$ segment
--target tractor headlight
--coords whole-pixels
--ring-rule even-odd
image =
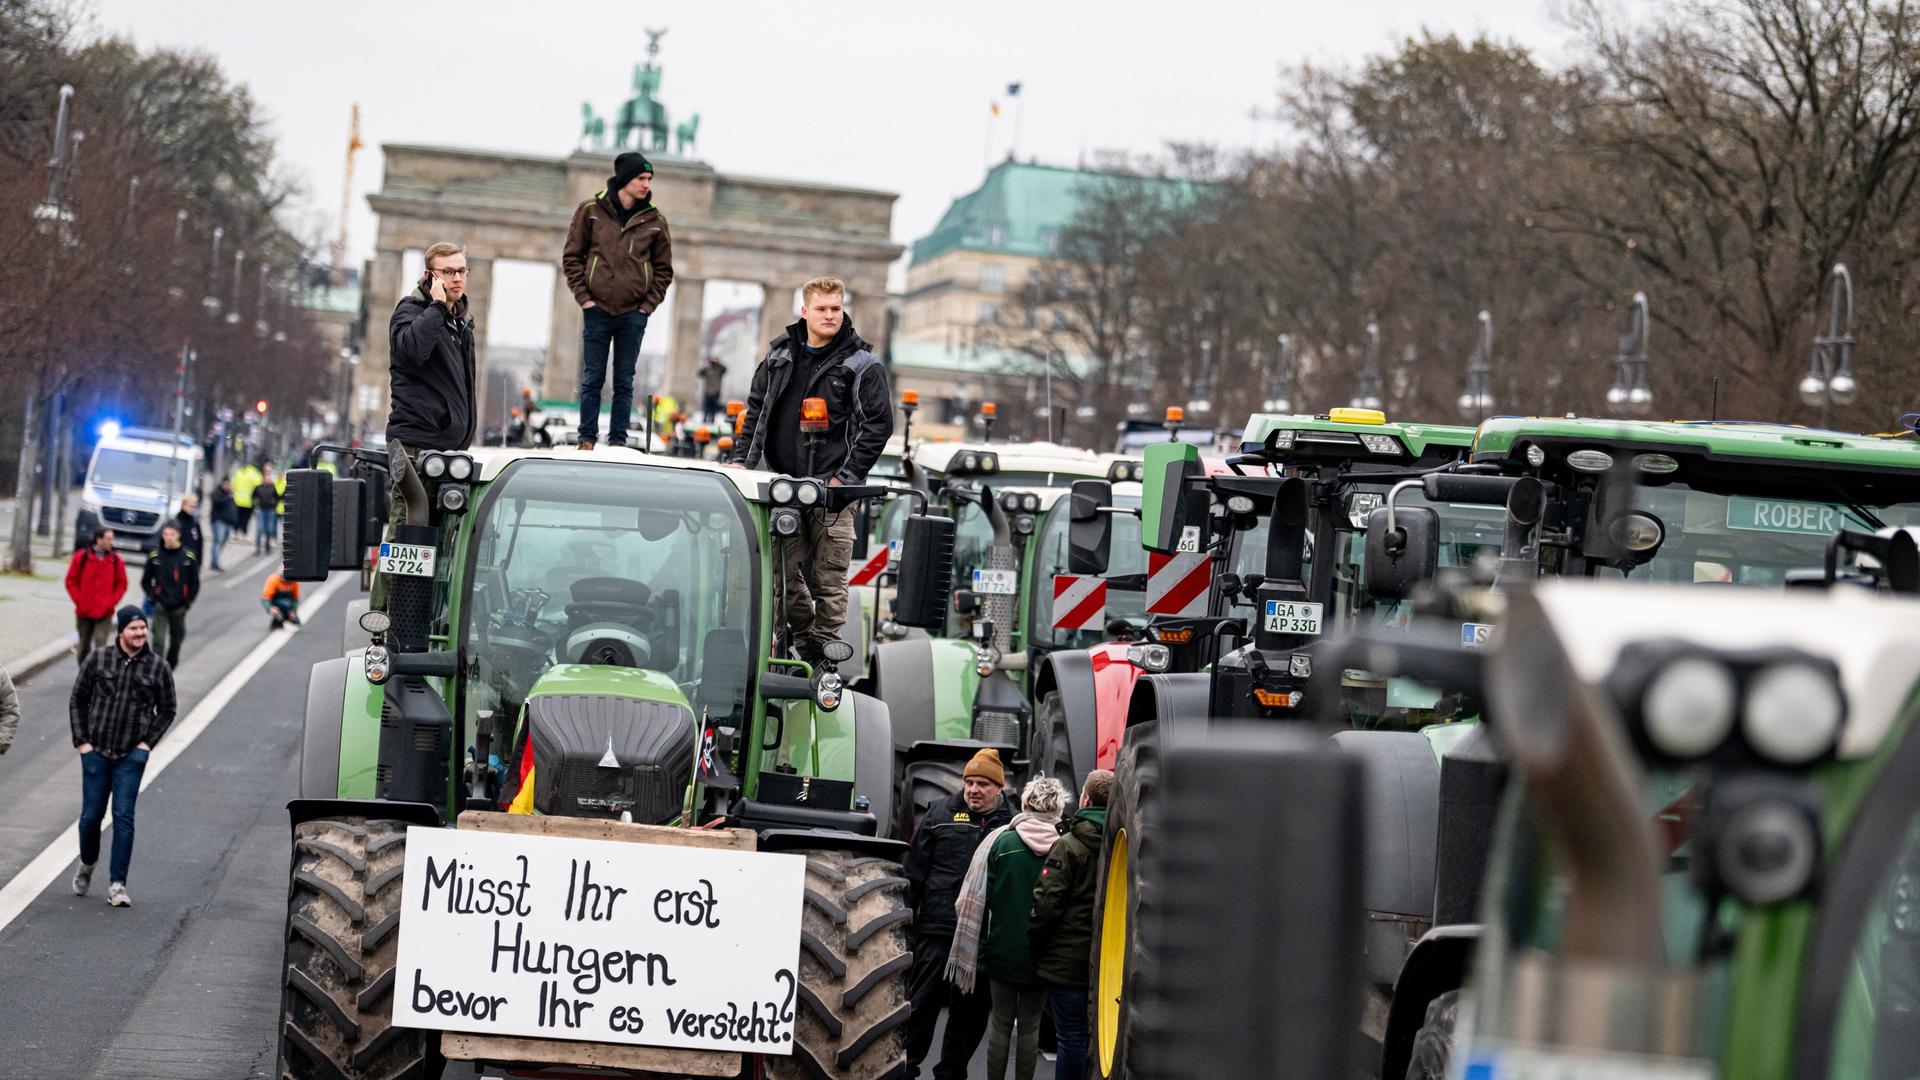
[[[1011,522],[1012,531],[1020,535],[1030,535],[1035,529],[1035,518],[1028,514],[1021,514],[1014,517]]]
[[[1614,463],[1611,455],[1603,451],[1592,449],[1581,449],[1569,453],[1566,459],[1569,466],[1578,471],[1589,473],[1601,473],[1611,469]]]
[[[1244,495],[1232,495],[1226,501],[1226,507],[1229,512],[1238,516],[1245,516],[1253,514],[1255,507],[1253,500],[1249,497]]]
[[[1397,439],[1390,435],[1370,434],[1363,434],[1359,436],[1364,447],[1371,453],[1385,455],[1397,455],[1401,453],[1401,448]]]
[[[387,612],[378,610],[368,610],[361,615],[358,621],[361,628],[366,633],[377,636],[386,633],[391,625],[391,618]]]
[[[1020,496],[1016,493],[1009,492],[1003,494],[999,500],[1001,509],[1007,513],[1016,513],[1020,508]]]
[[[1777,903],[1801,894],[1811,882],[1819,862],[1820,844],[1815,822],[1806,811],[1781,798],[1760,798],[1732,812],[1721,829],[1714,845],[1715,871],[1731,893],[1753,906]]]
[[[781,478],[773,481],[769,487],[769,497],[777,505],[785,505],[793,501],[795,494],[795,483],[789,479]]]
[[[1038,514],[1041,509],[1041,500],[1039,494],[1028,493],[1020,497],[1020,509],[1029,514]]]
[[[824,498],[824,490],[818,482],[810,481],[799,481],[794,487],[794,498],[800,505],[810,507],[820,504]]]
[[[451,479],[464,482],[472,477],[474,469],[474,463],[471,458],[464,456],[455,456],[447,460],[447,474]]]
[[[969,452],[962,455],[959,462],[961,469],[968,473],[977,472],[980,464],[980,454]]]
[[[364,668],[367,681],[378,686],[388,680],[391,668],[390,654],[383,645],[369,645],[364,652]]]
[[[843,684],[841,677],[836,672],[826,671],[816,677],[814,692],[816,704],[822,709],[828,711],[836,710],[841,699]]]
[[[1537,444],[1530,444],[1525,451],[1526,459],[1530,466],[1538,468],[1544,465],[1547,460],[1547,454],[1543,447]]]
[[[446,513],[461,513],[467,508],[469,500],[468,488],[462,484],[447,484],[440,488],[438,497],[440,508]]]
[[[446,457],[439,454],[427,454],[421,460],[421,470],[428,479],[439,480],[447,474],[448,464]]]
[[[1787,662],[1762,669],[1749,681],[1741,729],[1748,743],[1760,754],[1776,763],[1793,766],[1806,764],[1830,752],[1837,742],[1846,709],[1840,687],[1831,673],[1809,663]]]
[[[1284,450],[1289,450],[1294,446],[1296,433],[1293,429],[1281,429],[1274,432],[1272,436],[1272,444],[1275,449]]]
[[[1170,665],[1171,655],[1166,645],[1157,644],[1137,644],[1129,646],[1127,653],[1127,659],[1130,664],[1145,671],[1155,673],[1165,672]]]
[[[905,637],[905,630],[897,621],[890,619],[880,619],[876,626],[876,635],[890,640],[897,640]]]
[[[800,533],[801,521],[799,513],[791,508],[782,507],[773,512],[770,523],[773,531],[778,537],[792,537]]]
[[[1721,745],[1733,727],[1736,705],[1736,686],[1732,672],[1722,663],[1699,657],[1684,657],[1666,664],[1647,685],[1641,708],[1642,723],[1648,741],[1656,750],[1673,758],[1686,759],[1700,756]]]
[[[975,665],[976,673],[983,677],[990,675],[1001,661],[1002,656],[998,648],[990,644],[979,646],[976,650]]]
[[[1622,515],[1613,522],[1609,528],[1612,540],[1628,551],[1639,553],[1650,551],[1658,547],[1663,538],[1663,530],[1659,521],[1649,515],[1635,512]]]

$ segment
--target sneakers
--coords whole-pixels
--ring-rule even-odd
[[[73,892],[78,896],[86,896],[90,890],[91,877],[94,867],[90,864],[80,864],[72,881]]]
[[[595,448],[596,443],[592,440],[580,440],[577,444],[577,449],[581,451],[592,452]]]
[[[109,905],[115,907],[131,907],[131,900],[127,889],[123,882],[111,882],[108,889],[107,898]]]

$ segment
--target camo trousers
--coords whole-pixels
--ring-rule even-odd
[[[817,510],[805,513],[800,534],[780,541],[785,600],[785,617],[791,641],[796,647],[804,643],[822,644],[837,637],[846,620],[848,605],[847,577],[853,547],[855,515],[849,509],[834,513]]]

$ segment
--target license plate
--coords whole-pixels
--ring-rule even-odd
[[[1478,648],[1485,647],[1490,641],[1493,630],[1492,624],[1464,623],[1461,626],[1461,645],[1466,648]]]
[[[1318,603],[1292,602],[1270,600],[1266,603],[1264,625],[1267,632],[1318,636],[1321,632],[1323,605]]]
[[[1482,1045],[1470,1048],[1462,1075],[1465,1080],[1616,1080],[1627,1076],[1638,1080],[1713,1080],[1713,1069],[1708,1063],[1691,1060],[1647,1057],[1639,1055],[1571,1052],[1520,1047]]]
[[[975,593],[990,595],[1014,595],[1017,591],[1017,572],[1012,570],[997,570],[979,569],[972,572],[972,588]]]
[[[436,550],[433,546],[393,543],[382,543],[379,548],[378,572],[405,576],[434,577]]]

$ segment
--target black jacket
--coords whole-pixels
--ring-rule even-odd
[[[212,495],[211,520],[216,523],[224,523],[231,527],[239,527],[242,522],[242,513],[232,493],[217,488]]]
[[[181,532],[183,547],[192,551],[196,559],[204,559],[204,542],[202,530],[198,518],[182,510],[174,519]]]
[[[198,560],[193,551],[183,540],[181,547],[170,549],[163,546],[148,552],[142,579],[142,592],[157,605],[170,610],[188,609],[199,594],[199,575]]]
[[[992,829],[1011,823],[1013,813],[1009,800],[1003,795],[991,810],[982,815],[970,812],[961,793],[957,793],[930,808],[915,832],[905,864],[905,872],[910,884],[910,900],[915,912],[915,930],[922,935],[952,935],[957,927],[955,904],[963,879],[976,849]]]
[[[826,399],[830,424],[815,460],[814,476],[838,479],[845,485],[862,485],[893,432],[893,404],[887,372],[868,344],[857,335],[849,318],[829,345],[803,392],[793,395],[786,408],[797,411],[801,398],[814,395]],[[769,468],[767,441],[780,425],[771,421],[766,411],[782,403],[796,366],[796,354],[806,339],[805,321],[797,321],[771,343],[770,352],[755,371],[742,432],[737,440],[735,460],[752,468]],[[805,448],[790,448],[793,460],[805,461]]]
[[[390,321],[390,410],[387,428],[387,439],[400,441],[410,449],[462,450],[471,446],[476,428],[475,382],[476,354],[474,326],[466,296],[455,302],[452,311],[417,288],[400,301]]]
[[[176,692],[170,667],[146,645],[130,657],[116,640],[89,652],[81,667],[70,697],[70,722],[72,741],[76,748],[87,743],[109,758],[122,758],[142,741],[154,748],[176,717]]]
[[[1045,982],[1066,986],[1089,986],[1090,954],[1094,931],[1094,912],[1106,810],[1105,806],[1082,808],[1062,826],[1062,834],[1049,851],[1035,887],[1028,928],[1028,942],[1038,976]]]

